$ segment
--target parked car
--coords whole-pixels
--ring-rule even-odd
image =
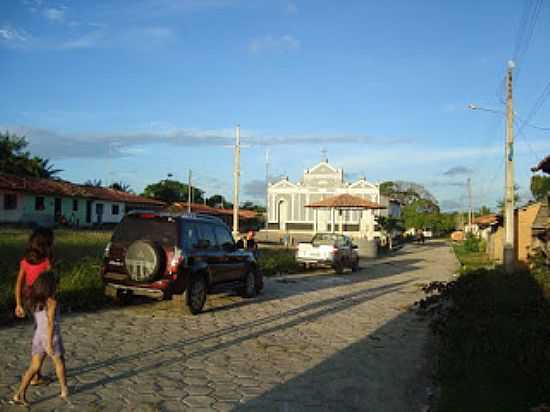
[[[233,286],[239,288],[245,297],[253,297],[263,289],[263,278],[252,252],[237,248],[228,227],[218,218],[202,215],[182,215],[151,212],[138,211],[130,213],[118,224],[106,249],[102,271],[102,277],[106,286],[106,293],[110,296],[121,299],[134,295],[142,295],[160,299],[182,294],[184,303],[192,314],[201,313],[207,298],[207,294],[221,287]]]
[[[311,242],[305,242],[299,243],[296,255],[296,261],[306,266],[328,266],[333,267],[336,273],[342,273],[345,267],[348,267],[355,271],[359,270],[359,258],[357,252],[357,246],[353,244],[349,237],[341,234],[329,233],[318,233],[312,238]]]

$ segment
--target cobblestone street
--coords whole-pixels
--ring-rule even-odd
[[[399,411],[419,410],[426,397],[426,386],[429,381],[426,351],[428,342],[427,323],[409,310],[412,303],[422,297],[421,287],[432,280],[448,280],[456,269],[456,259],[445,242],[432,241],[422,245],[408,245],[390,256],[362,263],[362,271],[337,275],[331,272],[290,275],[267,279],[263,294],[251,301],[235,296],[210,296],[206,312],[198,316],[184,315],[172,301],[136,305],[94,313],[62,315],[62,333],[66,349],[68,383],[73,394],[67,403],[59,399],[57,381],[47,387],[28,389],[33,410],[115,410],[171,411],[187,410],[313,411],[336,410]],[[0,329],[0,410],[20,410],[6,404],[29,361],[32,324],[27,322]],[[54,377],[51,362],[47,360],[45,372]]]

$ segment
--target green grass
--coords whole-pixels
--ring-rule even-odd
[[[110,238],[111,232],[106,232],[56,230],[55,235],[55,242],[54,251],[56,264],[55,271],[60,275],[59,295],[63,310],[80,310],[97,308],[104,304],[106,300],[103,294],[103,286],[100,274],[100,269],[104,247]],[[14,289],[19,266],[19,262],[23,254],[30,231],[20,230],[1,230],[0,235],[0,318],[5,319],[10,317],[15,304]]]
[[[445,287],[439,296],[451,305],[444,305],[432,322],[432,327],[438,337],[437,375],[441,390],[439,410],[443,412],[464,411],[493,411],[506,412],[527,411],[544,402],[550,405],[550,305],[535,277],[527,272],[520,272],[509,275],[497,269],[480,269],[466,272]]]
[[[493,265],[493,262],[489,258],[487,254],[483,251],[472,251],[465,247],[465,242],[453,242],[452,247],[458,259],[461,264],[461,271],[462,273],[477,269],[489,267]]]

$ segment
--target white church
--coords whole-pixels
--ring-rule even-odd
[[[353,183],[344,181],[343,169],[334,167],[325,160],[305,171],[302,179],[296,183],[289,181],[287,177],[268,185],[268,230],[273,231],[300,234],[312,234],[316,232],[331,232],[335,221],[334,212],[328,209],[322,209],[316,210],[307,206],[324,199],[344,194],[354,195],[386,207],[381,210],[342,210],[338,220],[343,223],[343,232],[356,239],[372,239],[376,236],[377,228],[374,216],[381,215],[399,217],[400,208],[398,203],[380,195],[379,185],[369,182],[364,177]]]

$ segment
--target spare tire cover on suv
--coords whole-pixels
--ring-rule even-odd
[[[126,269],[131,279],[135,281],[141,282],[153,280],[158,274],[162,265],[163,254],[159,247],[153,243],[147,241],[140,240],[132,242],[127,250],[125,261]]]

